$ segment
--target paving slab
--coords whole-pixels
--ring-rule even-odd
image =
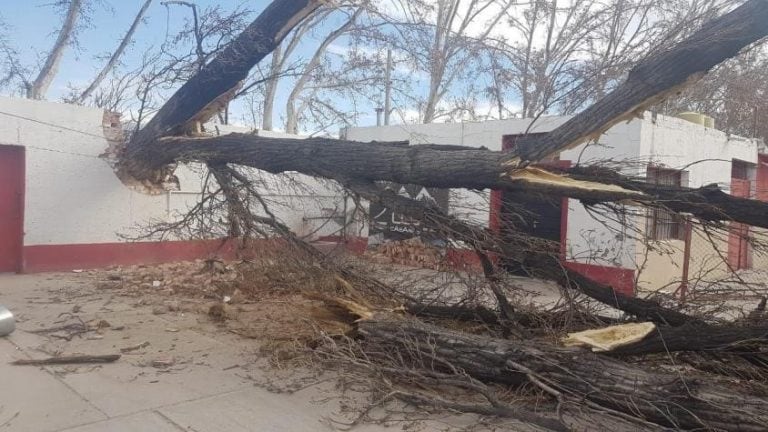
[[[316,371],[270,366],[262,341],[250,339],[229,332],[226,326],[211,320],[207,314],[210,300],[189,298],[180,305],[162,308],[168,302],[179,303],[178,299],[165,297],[152,292],[127,292],[99,286],[94,275],[85,274],[0,275],[0,303],[8,305],[18,318],[17,331],[8,337],[0,339],[0,431],[16,432],[185,431],[205,432],[272,431],[314,431],[335,430],[333,420],[348,424],[356,415],[355,407],[367,401],[350,394],[341,395],[332,378],[316,375]],[[62,365],[39,367],[7,365],[13,359],[82,354],[109,354],[122,353],[118,362],[95,365]],[[90,323],[89,331],[81,334],[57,333],[34,333],[39,330],[72,323]],[[377,424],[358,425],[354,430],[369,432],[403,429],[403,423],[395,422],[389,427]],[[419,430],[448,430],[442,420],[432,423],[421,423]],[[109,326],[92,326],[102,320],[108,321]],[[166,366],[155,364],[157,360],[169,362]]]
[[[62,430],[59,432],[137,432],[141,431],[152,432],[180,432],[184,431],[159,414],[154,412],[142,412],[136,414],[114,418],[107,420],[73,428]]]
[[[117,362],[105,365],[95,370],[79,367],[74,371],[66,371],[61,375],[62,380],[109,416],[119,416],[176,403],[224,393],[253,385],[248,378],[240,375],[238,370],[227,368],[238,363],[248,363],[246,359],[239,359],[237,352],[209,338],[190,331],[166,332],[162,327],[153,329],[154,323],[146,322],[142,324],[134,324],[132,334],[118,344],[114,344],[116,353],[121,351],[118,347],[130,347],[149,342],[146,347],[126,353]],[[155,362],[168,362],[169,366],[156,366]],[[136,329],[141,326],[147,326],[142,331]],[[79,351],[87,352],[83,347]]]
[[[7,423],[2,430],[10,432],[48,432],[108,418],[95,407],[44,369],[32,366],[14,366],[7,364],[11,361],[27,357],[8,340],[0,337],[0,425]]]
[[[334,430],[323,422],[327,413],[323,407],[313,404],[309,400],[295,396],[271,393],[257,388],[252,388],[163,408],[157,410],[183,428],[200,432],[251,432],[328,431]]]

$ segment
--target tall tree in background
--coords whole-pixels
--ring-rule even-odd
[[[393,48],[404,66],[413,71],[414,78],[425,81],[426,94],[415,95],[407,102],[419,105],[419,121],[425,123],[451,118],[455,111],[443,105],[453,89],[463,81],[473,81],[476,77],[475,73],[479,58],[486,47],[485,41],[505,19],[514,2],[510,0],[479,0],[461,1],[457,0],[417,1],[392,0],[377,9],[377,23],[366,33],[360,34],[360,42],[385,49]]]
[[[58,69],[66,49],[72,42],[77,25],[83,11],[84,0],[69,0],[67,7],[67,11],[57,38],[43,65],[39,71],[36,78],[31,82],[27,88],[27,97],[31,99],[43,99],[50,85],[58,72]],[[62,8],[68,2],[60,2],[59,4]]]
[[[492,81],[486,93],[497,105],[500,100],[519,101],[519,107],[508,111],[521,117],[534,118],[542,114],[572,114],[598,99],[622,80],[627,69],[638,60],[665,47],[687,35],[704,21],[718,15],[730,2],[721,0],[681,0],[673,3],[645,0],[610,0],[606,2],[596,2],[592,0],[542,0],[516,6],[510,13],[508,33],[487,42],[494,47],[488,53]]]
[[[287,133],[296,134],[299,132],[299,121],[301,114],[310,102],[306,100],[301,101],[300,96],[309,82],[313,79],[319,81],[316,76],[313,76],[321,65],[322,59],[330,45],[349,30],[355,23],[365,9],[364,5],[355,9],[344,21],[342,25],[328,33],[317,48],[311,58],[307,63],[296,81],[287,99],[286,106],[286,125],[285,129]]]
[[[0,83],[1,87],[9,87],[15,92],[20,88],[23,92],[24,96],[31,99],[44,99],[51,84],[58,73],[63,56],[68,47],[72,46],[76,39],[76,34],[78,30],[89,5],[88,0],[59,0],[50,5],[62,11],[63,15],[62,23],[53,46],[44,57],[41,65],[37,68],[25,66],[19,57],[19,47],[14,47],[9,40],[0,40],[0,47],[3,57],[3,77]]]
[[[153,0],[145,0],[135,17],[131,25],[125,35],[121,40],[119,44],[106,63],[87,87],[73,102],[81,104],[89,98],[111,71],[115,69],[126,49],[131,42],[142,20]]]
[[[726,132],[748,137],[754,137],[768,140],[768,49],[759,47],[722,65],[695,85],[685,90],[680,97],[662,104],[660,108],[665,113],[673,115],[683,111],[696,111],[715,117],[715,127]]]

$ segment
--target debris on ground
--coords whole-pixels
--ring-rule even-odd
[[[151,342],[147,341],[145,341],[139,344],[127,347],[122,348],[120,349],[121,353],[127,353],[145,348],[149,346]]]
[[[661,326],[652,322],[632,322],[573,296],[566,305],[559,300],[544,307],[514,296],[515,324],[500,318],[491,297],[481,294],[489,289],[485,278],[456,273],[453,283],[440,276],[449,273],[422,268],[429,260],[424,259],[409,281],[403,266],[371,259],[343,261],[344,272],[328,263],[320,264],[304,258],[267,256],[259,259],[230,262],[207,260],[160,265],[114,268],[95,274],[99,289],[139,299],[135,305],[166,315],[194,314],[214,328],[261,341],[264,352],[276,367],[285,368],[287,363],[309,365],[367,384],[373,394],[391,394],[390,399],[371,402],[379,406],[396,401],[413,405],[513,418],[554,430],[598,425],[619,430],[652,430],[638,416],[663,424],[651,408],[667,393],[694,416],[707,416],[691,398],[707,398],[716,392],[742,398],[744,392],[724,384],[736,376],[762,377],[758,366],[740,362],[745,352],[757,360],[764,356],[752,345],[734,352],[720,351],[721,359],[702,358],[685,343],[708,334],[695,328]],[[612,373],[623,369],[643,393],[634,396],[640,414],[622,414],[617,416],[600,411],[610,400],[623,404],[628,395],[603,386],[593,396],[579,385],[591,380],[602,368]],[[704,379],[708,387],[696,390],[688,380],[689,397],[666,384],[670,378],[668,360],[654,354],[674,351],[687,376],[694,380]],[[730,332],[712,333],[713,341],[694,341],[698,346],[726,346],[730,341],[755,340],[754,334],[736,328]],[[145,364],[166,372],[179,362],[171,356],[151,359]],[[386,254],[404,257],[419,253],[419,243],[414,241],[405,249],[390,248]],[[454,304],[418,303],[427,299],[461,298]],[[148,347],[139,341],[122,349],[126,354]],[[553,415],[552,401],[561,400],[563,419]],[[679,414],[677,418],[691,428],[697,420]],[[373,282],[360,274],[382,276],[389,282]],[[511,291],[520,281],[498,279]],[[507,328],[512,324],[522,331],[511,334]],[[478,351],[492,353],[484,358],[475,358]],[[429,284],[423,278],[430,273],[435,279]],[[151,285],[156,280],[164,281],[160,289]],[[179,331],[176,327],[165,327],[166,332]],[[760,419],[742,420],[750,425]],[[631,361],[618,357],[634,355]],[[710,424],[721,424],[709,416]],[[748,412],[756,414],[762,405]],[[528,335],[518,340],[516,334]]]
[[[437,270],[444,270],[446,266],[444,252],[438,248],[426,244],[418,237],[405,240],[388,242],[381,244],[369,251],[366,251],[366,257],[376,262],[398,264]]]
[[[44,359],[22,359],[11,362],[12,365],[31,365],[35,366],[50,365],[84,364],[95,363],[110,363],[120,359],[121,355],[117,354],[111,354],[109,355],[91,355],[69,356],[52,357]]]

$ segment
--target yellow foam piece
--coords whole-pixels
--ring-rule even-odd
[[[582,331],[568,334],[561,342],[566,346],[586,346],[591,347],[593,352],[605,352],[640,341],[654,331],[656,327],[654,323],[648,322],[641,323],[633,323],[610,326],[605,328]]]

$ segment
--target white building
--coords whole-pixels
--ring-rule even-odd
[[[105,154],[121,133],[118,118],[99,109],[24,99],[0,97],[0,271],[20,271],[29,272],[99,267],[117,264],[148,263],[205,257],[212,254],[231,255],[233,245],[203,234],[194,240],[160,241],[156,238],[136,242],[128,240],[140,236],[152,222],[175,220],[200,199],[204,175],[202,167],[182,166],[176,172],[181,188],[158,195],[148,195],[125,185],[117,177]],[[264,196],[271,203],[273,212],[298,234],[313,238],[336,233],[342,225],[331,218],[344,208],[344,197],[330,186],[305,176],[293,175],[303,185],[300,189],[275,176],[263,174]]]
[[[564,246],[563,253],[570,266],[604,282],[609,282],[626,292],[634,291],[635,279],[640,289],[674,288],[690,276],[683,274],[684,262],[689,262],[688,274],[703,270],[703,266],[716,266],[718,272],[755,267],[768,267],[768,260],[753,253],[742,237],[723,233],[718,252],[708,242],[708,238],[694,229],[690,239],[686,240],[686,224],[664,212],[628,217],[620,224],[592,214],[577,200],[569,199],[559,211],[555,204],[550,215],[552,229]],[[595,143],[559,153],[559,164],[619,164],[625,174],[693,187],[716,183],[729,192],[734,184],[734,192],[765,200],[768,189],[768,163],[761,141],[733,136],[704,125],[706,117],[690,115],[689,120],[647,113],[641,118],[614,126]],[[459,123],[402,125],[352,128],[346,132],[346,139],[361,141],[408,141],[412,144],[448,144],[487,148],[496,151],[505,150],[513,145],[515,135],[547,132],[567,121],[569,117],[543,117],[534,122],[528,119]],[[464,192],[450,203],[450,211],[486,224],[497,217],[498,200]],[[635,234],[645,234],[651,237],[656,251],[647,247]],[[713,264],[713,256],[727,255],[727,263]]]
[[[140,235],[153,222],[175,220],[199,200],[205,176],[204,168],[185,165],[176,170],[181,188],[153,196],[124,185],[117,177],[107,155],[121,133],[117,117],[98,109],[22,99],[0,97],[0,271],[47,271],[199,258],[214,254],[233,255],[233,244],[205,234],[186,239],[128,241]],[[735,224],[715,242],[716,251],[707,237],[695,229],[687,236],[686,225],[664,213],[629,217],[622,223],[601,221],[573,199],[553,203],[538,229],[547,225],[552,231],[545,234],[561,242],[567,265],[626,292],[634,291],[636,280],[640,288],[675,287],[695,273],[726,274],[733,270],[768,267],[768,259],[753,252],[743,237],[746,229]],[[733,193],[768,199],[768,160],[759,141],[731,136],[713,128],[676,118],[646,114],[643,118],[614,126],[596,143],[560,153],[560,164],[620,162],[625,173],[693,187],[716,183]],[[352,207],[345,195],[331,184],[294,173],[287,175],[296,182],[285,182],[286,177],[260,173],[263,194],[271,203],[272,211],[295,232],[310,239],[340,235]],[[471,123],[437,124],[355,128],[348,130],[346,138],[359,141],[409,141],[415,145],[422,143],[464,145],[498,151],[513,144],[515,135],[546,132],[567,120],[562,117],[546,117],[534,122],[519,119]],[[484,224],[502,219],[505,213],[500,195],[453,191],[449,205],[452,212]],[[638,232],[651,235],[658,250],[652,250],[631,235]],[[366,227],[347,228],[346,236],[367,238]],[[220,126],[220,133],[239,131]],[[256,131],[260,134],[285,137],[277,133]]]

